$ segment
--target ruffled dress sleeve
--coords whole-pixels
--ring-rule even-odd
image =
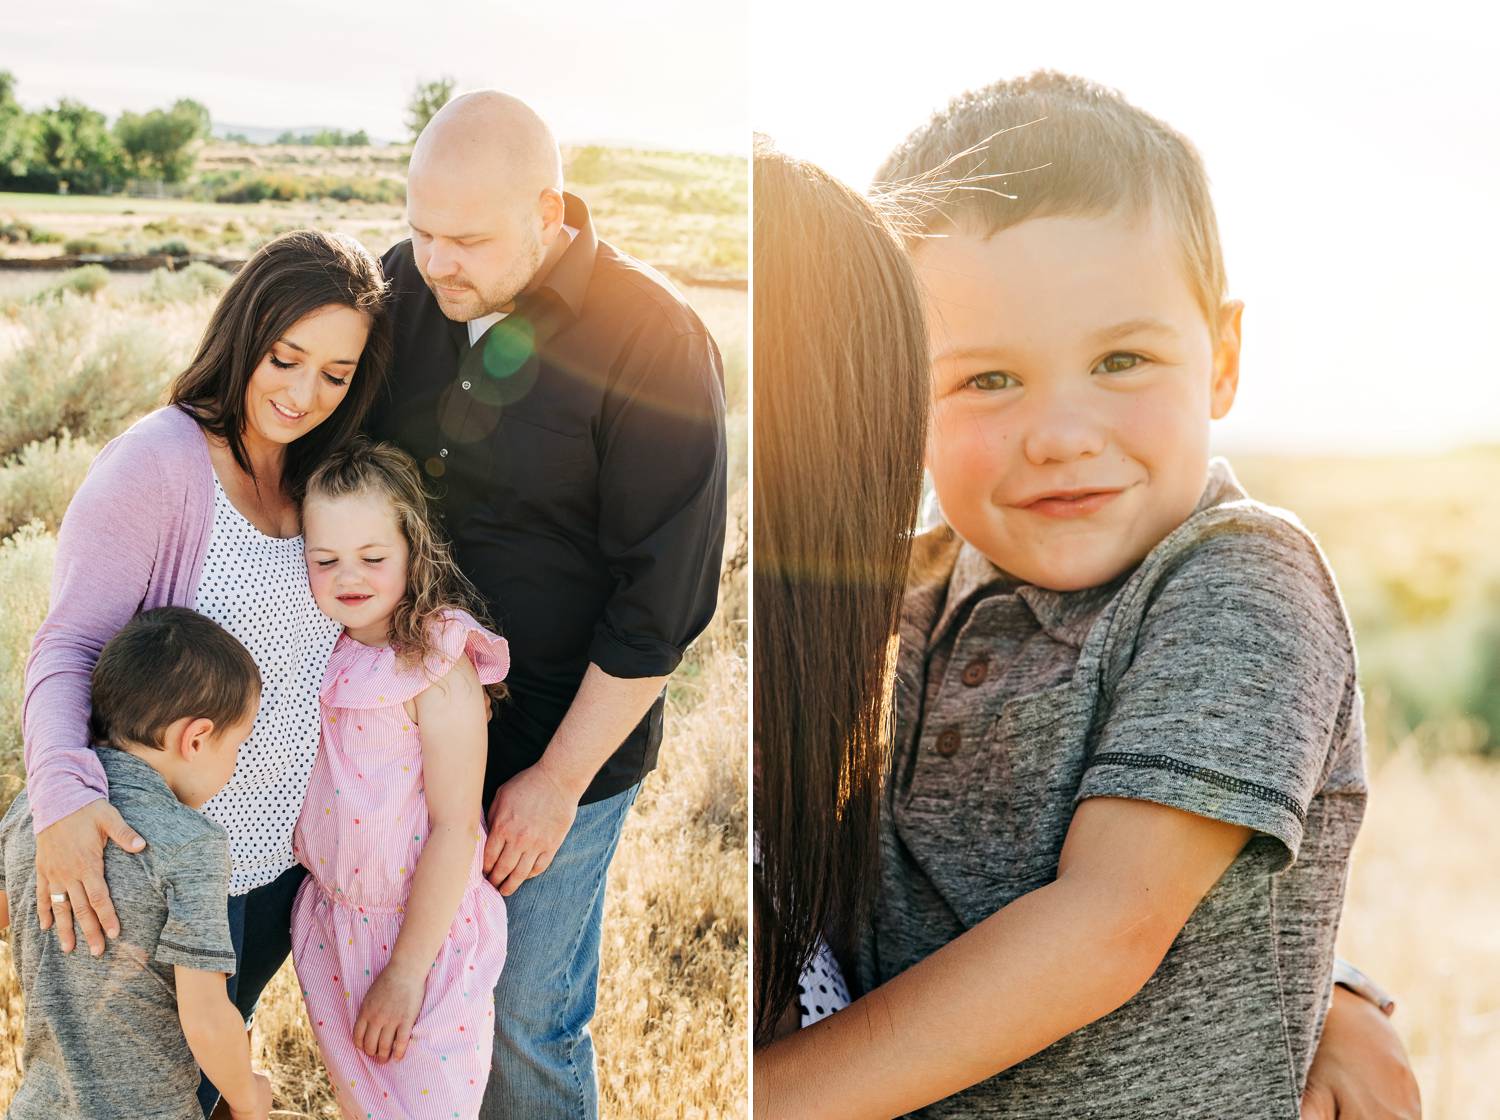
[[[407,702],[447,675],[460,656],[469,656],[482,685],[499,682],[506,677],[510,662],[507,641],[484,627],[465,611],[449,610],[430,625],[429,636],[434,651],[422,666],[399,660],[391,647],[366,647],[345,635],[341,636],[331,656],[321,689],[321,700],[329,707],[347,709],[383,708]]]

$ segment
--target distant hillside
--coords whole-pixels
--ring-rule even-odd
[[[332,125],[294,127],[290,128],[254,126],[214,121],[212,127],[212,136],[217,139],[224,139],[230,136],[244,136],[251,144],[270,144],[287,131],[299,137],[315,135],[320,132],[335,129]],[[382,146],[397,142],[387,138],[371,136],[372,144]]]

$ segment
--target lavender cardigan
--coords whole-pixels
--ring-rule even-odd
[[[139,611],[167,605],[192,606],[212,528],[214,476],[206,439],[195,419],[177,407],[166,407],[144,417],[100,451],[67,510],[59,531],[48,616],[35,636],[27,664],[23,713],[24,761],[36,832],[107,794],[105,774],[89,742],[90,676],[104,644]]]

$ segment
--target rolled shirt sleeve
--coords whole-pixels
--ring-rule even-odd
[[[589,645],[589,660],[611,676],[633,678],[669,675],[677,666],[687,646],[708,625],[716,605],[725,529],[727,476],[722,363],[716,347],[705,331],[695,330],[675,334],[649,356],[632,361],[613,387],[601,423],[599,543],[614,586]]]
[[[1132,660],[1109,700],[1109,710],[1076,799],[1105,796],[1148,800],[1221,821],[1242,825],[1273,838],[1285,849],[1285,863],[1296,858],[1310,804],[1328,770],[1330,756],[1357,700],[1353,641],[1337,593],[1313,544],[1295,529],[1264,518],[1265,532],[1231,531],[1211,537],[1195,548],[1158,588],[1144,619]]]
[[[214,832],[175,849],[163,873],[168,916],[159,937],[154,959],[160,963],[202,970],[233,973],[237,965],[229,928],[227,906],[230,872],[228,837],[217,825]]]

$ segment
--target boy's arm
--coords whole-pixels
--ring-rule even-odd
[[[272,1104],[270,1080],[252,1070],[249,1041],[242,1016],[228,997],[224,974],[176,965],[174,969],[180,1022],[191,1052],[204,1074],[220,1092],[230,1107],[234,1118],[249,1117],[265,1120]]]
[[[992,1076],[1121,1006],[1146,984],[1187,920],[1248,840],[1251,830],[1148,802],[1101,797],[1085,801],[1074,813],[1054,882],[1016,900],[907,971],[835,1015],[755,1054],[755,1115],[759,1118],[879,1118],[902,1115]]]

